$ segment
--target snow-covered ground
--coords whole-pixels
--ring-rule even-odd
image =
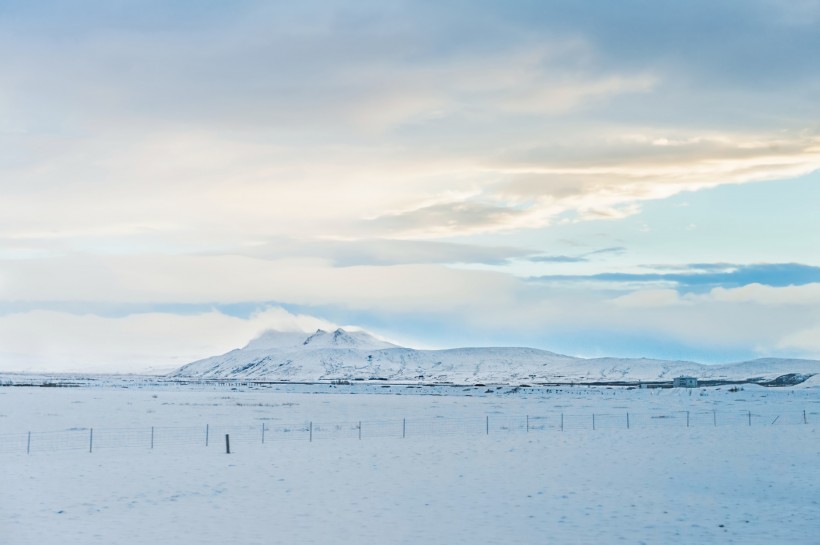
[[[820,439],[820,388],[745,388],[734,393],[727,388],[652,390],[592,388],[475,390],[449,389],[453,395],[412,395],[425,390],[369,387],[370,395],[321,385],[330,393],[305,393],[270,389],[152,386],[121,388],[116,382],[98,387],[66,388],[0,387],[0,437],[74,428],[84,435],[92,426],[102,442],[108,429],[211,429],[212,441],[180,444],[158,442],[153,451],[141,434],[136,444],[69,450],[0,451],[0,545],[42,544],[243,543],[428,543],[432,544],[563,543],[785,543],[812,544],[820,533]],[[432,428],[402,437],[394,423],[445,420],[468,422],[570,414],[585,418],[593,413],[620,416],[628,412],[638,419],[630,426],[545,428],[493,427],[489,430]],[[238,425],[252,429],[313,422],[324,424],[387,421],[394,432],[387,436],[347,433],[284,441],[285,434],[271,431],[263,444],[259,435],[235,437],[228,456],[219,430]],[[640,418],[685,413],[755,416],[752,427],[737,419],[714,426],[704,420],[655,419],[663,425],[640,425]],[[784,415],[801,415],[806,410],[808,424]]]

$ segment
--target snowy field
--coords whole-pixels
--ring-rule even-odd
[[[726,387],[691,390],[636,390],[597,388],[530,389],[490,388],[411,389],[404,387],[331,388],[327,387],[199,388],[144,384],[123,388],[115,383],[79,388],[0,387],[0,545],[98,543],[264,544],[415,543],[443,544],[628,543],[668,544],[715,543],[820,543],[820,444],[820,388],[773,389],[747,385],[734,393]],[[21,436],[71,431],[82,443],[44,443],[27,454]],[[134,442],[104,444],[116,429],[133,431]],[[191,441],[161,441],[159,434],[177,429],[182,436],[194,429]],[[225,454],[223,430],[253,429],[253,434],[232,434],[232,453]],[[577,424],[560,431],[556,418],[561,415]],[[97,444],[89,454],[86,436],[94,427]],[[533,428],[496,423],[521,421],[529,415]],[[375,422],[385,423],[390,432],[371,434]],[[301,429],[307,423],[315,423],[313,442]],[[147,441],[151,426],[158,431],[155,449]],[[14,438],[14,449],[3,449],[3,439]],[[206,424],[211,434],[207,448],[203,441]],[[263,423],[269,431],[264,444],[260,436]],[[590,421],[593,414],[600,415],[595,431]],[[628,412],[633,420],[629,430],[623,418]],[[716,427],[708,415],[720,417]]]

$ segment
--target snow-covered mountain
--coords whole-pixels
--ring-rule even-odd
[[[693,362],[646,359],[601,358],[583,359],[531,348],[502,347],[496,348],[464,348],[441,350],[416,350],[391,344],[362,331],[347,331],[341,328],[331,332],[319,330],[312,334],[269,331],[254,339],[243,348],[188,364],[174,372],[170,376],[208,379],[223,378],[302,381],[309,382],[328,380],[382,380],[408,382],[448,382],[460,384],[482,383],[560,382],[666,381],[681,375],[693,376],[703,380],[772,380],[789,374],[810,375],[820,374],[820,361],[787,359],[763,359],[724,365],[705,365]]]
[[[268,330],[248,343],[242,350],[247,351],[285,349],[293,349],[302,347],[315,348],[353,348],[365,350],[374,349],[395,348],[396,345],[380,340],[364,331],[347,331],[341,328],[329,333],[321,329],[312,334],[308,335],[303,332],[285,332],[273,330]]]

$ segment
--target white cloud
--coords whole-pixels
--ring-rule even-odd
[[[657,82],[655,77],[647,75],[613,76],[590,80],[552,82],[548,80],[535,82],[529,87],[521,88],[520,82],[516,82],[516,90],[501,102],[500,107],[505,111],[521,114],[542,114],[551,115],[564,114],[586,105],[622,94],[650,92]]]
[[[755,350],[762,356],[780,355],[820,357],[814,335],[820,322],[820,306],[810,298],[800,305],[797,293],[781,287],[783,297],[745,297],[679,296],[674,290],[660,289],[638,291],[613,299],[605,292],[591,290],[551,289],[476,271],[423,267],[342,268],[334,272],[354,272],[337,276],[320,263],[302,264],[283,274],[274,269],[295,265],[278,263],[250,274],[250,269],[236,270],[239,261],[229,261],[224,265],[244,278],[247,291],[220,288],[220,274],[206,261],[179,268],[179,284],[189,281],[194,289],[183,294],[191,301],[204,300],[243,301],[277,297],[284,303],[303,305],[331,305],[337,310],[391,317],[391,327],[376,332],[391,339],[408,339],[401,324],[405,316],[422,316],[429,324],[448,323],[455,334],[471,343],[486,344],[486,339],[513,335],[549,340],[540,346],[552,350],[565,334],[590,338],[591,348],[584,343],[569,351],[578,355],[596,355],[594,339],[621,335],[635,340],[638,356],[643,340],[655,343],[662,340],[703,350]],[[166,369],[203,357],[218,354],[243,345],[268,328],[306,331],[338,325],[315,315],[295,315],[276,307],[264,309],[246,319],[224,315],[216,311],[187,315],[164,311],[113,317],[42,310],[12,313],[0,317],[0,350],[6,370],[56,370],[137,371],[152,368]],[[170,290],[155,289],[150,296],[160,302],[181,290],[166,280],[159,286]],[[97,285],[97,301],[113,301],[123,294],[107,285]],[[194,272],[210,282],[191,281],[187,276]],[[110,267],[115,271],[135,265],[131,262]],[[167,274],[171,271],[167,263],[159,268]],[[810,288],[802,296],[816,297]],[[132,273],[146,274],[144,266]],[[158,286],[148,278],[145,285]]]
[[[23,34],[0,49],[5,78],[3,104],[21,131],[0,134],[0,145],[13,160],[0,162],[2,236],[32,238],[130,237],[150,233],[195,238],[200,245],[216,238],[236,242],[262,237],[439,237],[545,227],[567,212],[582,220],[625,217],[638,212],[640,202],[716,185],[788,178],[820,168],[820,145],[814,132],[776,122],[751,131],[731,124],[715,127],[706,120],[670,130],[669,126],[606,121],[623,103],[656,108],[666,117],[671,106],[647,101],[667,95],[669,74],[650,64],[628,68],[603,62],[605,54],[581,34],[558,34],[510,41],[500,48],[418,57],[418,37],[405,28],[390,40],[376,26],[358,30],[360,35],[318,20],[300,22],[313,32],[298,31],[262,8],[257,17],[238,18],[226,27],[179,36],[112,32],[86,35],[58,47]],[[687,122],[693,111],[680,108]],[[299,51],[298,59],[283,51]]]
[[[439,311],[456,305],[463,306],[509,302],[521,287],[517,280],[505,274],[485,271],[465,271],[434,265],[354,266],[337,268],[325,260],[313,258],[272,260],[235,256],[119,256],[97,257],[77,255],[50,259],[6,261],[2,270],[3,288],[0,301],[55,301],[185,303],[276,301],[283,303],[314,305],[344,304],[350,308],[401,311]]]
[[[617,306],[639,308],[666,307],[685,304],[690,304],[686,300],[681,298],[676,290],[672,289],[644,289],[621,296],[611,300],[611,303]]]
[[[784,305],[795,305],[800,306],[809,305],[813,306],[820,305],[820,283],[814,283],[796,286],[774,287],[755,283],[735,288],[714,288],[705,296],[692,296],[691,299],[707,299],[718,302],[729,303],[750,303],[763,306]]]
[[[817,119],[815,33],[803,23],[781,30],[783,22],[811,19],[817,0],[802,0],[789,8],[717,10],[724,33],[699,33],[685,24],[666,40],[605,26],[609,8],[570,14],[555,6],[537,6],[530,18],[523,7],[475,6],[471,18],[445,4],[304,3],[221,6],[214,17],[189,17],[156,5],[158,16],[131,18],[133,7],[119,5],[102,20],[89,15],[65,24],[47,10],[26,11],[0,21],[0,122],[0,302],[48,305],[52,302],[185,303],[276,301],[388,313],[426,313],[491,328],[582,328],[662,335],[692,343],[771,346],[814,321],[815,288],[746,287],[682,297],[668,290],[636,292],[615,300],[602,290],[583,295],[529,284],[504,274],[449,269],[435,264],[462,256],[491,260],[518,251],[500,248],[479,252],[459,245],[434,247],[435,239],[466,236],[488,246],[547,246],[552,234],[523,231],[604,219],[617,220],[640,214],[643,203],[714,186],[793,178],[820,168],[820,136],[809,120]],[[669,13],[658,7],[635,21],[639,28],[652,28]],[[113,323],[149,331],[136,317],[98,325],[91,316],[88,323],[116,334]],[[327,240],[360,243],[362,259],[343,259],[357,250],[333,250]],[[726,46],[723,55],[690,55],[692,43],[707,51]],[[697,218],[697,230],[683,234],[709,236],[709,222]],[[405,245],[371,243],[375,239],[403,239]],[[768,241],[759,259],[776,252]],[[648,233],[650,225],[636,221],[633,228]],[[546,8],[564,17],[540,18]],[[697,251],[666,246],[661,252]],[[653,233],[666,227],[652,219]]]
[[[782,337],[777,344],[779,349],[796,350],[803,354],[807,354],[815,358],[820,358],[820,322],[809,327],[798,330]]]
[[[215,311],[191,315],[153,312],[114,318],[88,314],[83,315],[41,310],[0,316],[0,357],[5,371],[49,371],[124,372],[167,371],[194,360],[222,353],[242,346],[266,329],[289,331],[312,331],[318,328],[334,328],[332,323],[309,315],[293,314],[274,306],[254,314],[247,319],[232,317]]]

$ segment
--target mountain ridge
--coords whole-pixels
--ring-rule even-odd
[[[539,382],[670,381],[680,374],[715,381],[774,380],[787,374],[807,378],[820,373],[820,360],[765,358],[727,364],[707,365],[690,361],[676,361],[647,358],[581,358],[528,347],[471,347],[436,350],[419,350],[399,346],[380,339],[364,331],[349,331],[339,328],[331,332],[320,329],[312,333],[266,331],[243,348],[190,363],[171,373],[171,377],[210,379],[227,378],[283,381],[382,380],[400,382],[431,382],[464,384],[481,382],[508,383],[527,381]]]

